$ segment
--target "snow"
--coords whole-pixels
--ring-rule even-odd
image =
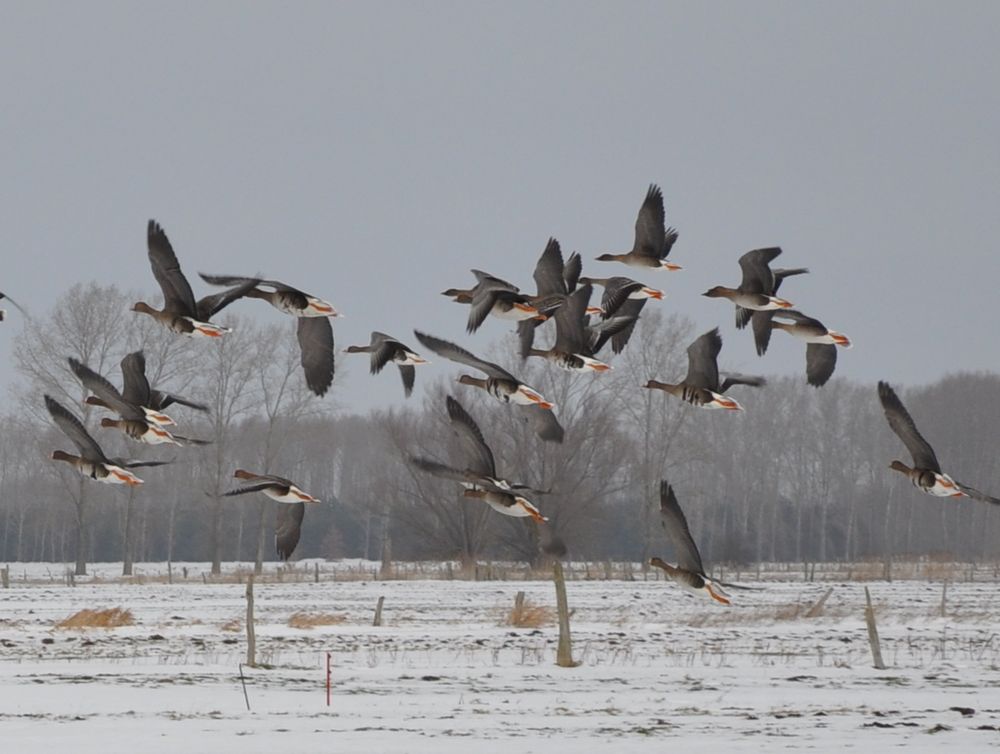
[[[727,610],[662,581],[572,581],[568,585],[577,669],[554,666],[557,630],[553,619],[537,629],[504,625],[517,591],[524,590],[530,603],[555,608],[554,588],[548,581],[348,580],[345,575],[372,573],[367,564],[355,562],[313,584],[311,566],[278,582],[272,569],[255,587],[258,659],[269,668],[243,668],[251,711],[247,711],[238,670],[245,657],[245,585],[232,577],[203,584],[204,564],[190,564],[186,582],[159,583],[164,564],[139,564],[143,579],[119,580],[120,564],[100,564],[68,587],[61,564],[11,564],[11,589],[0,591],[0,720],[7,751],[48,752],[61,744],[77,752],[273,752],[277,745],[293,751],[459,752],[654,751],[677,745],[686,754],[702,752],[882,750],[905,746],[908,752],[1000,748],[1000,590],[994,577],[948,584],[945,616],[941,615],[942,584],[927,581],[803,582],[800,574],[747,583],[762,590],[735,593],[738,604]],[[137,623],[118,629],[63,630],[53,625],[81,608],[130,608]],[[866,583],[875,602],[886,670],[873,670],[863,614]],[[302,610],[341,616],[344,622],[310,629],[290,628],[289,616]],[[833,591],[820,618],[805,618],[805,612],[832,585]],[[324,687],[326,652],[332,657],[333,701],[327,708]],[[384,596],[383,627],[371,627],[374,606]]]

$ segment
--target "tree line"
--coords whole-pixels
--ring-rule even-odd
[[[458,560],[469,565],[482,558],[539,561],[546,538],[558,535],[574,559],[647,561],[651,555],[671,556],[658,520],[658,484],[662,477],[674,484],[706,562],[823,561],[944,554],[964,561],[1000,558],[1000,510],[982,503],[923,495],[887,466],[893,458],[909,459],[883,417],[874,386],[838,377],[816,390],[800,375],[772,378],[763,389],[735,389],[745,413],[705,411],[641,386],[648,378],[671,379],[686,372],[686,347],[699,333],[685,316],[645,311],[629,346],[606,375],[568,373],[535,363],[517,364],[514,335],[501,339],[489,353],[554,401],[566,432],[563,444],[541,442],[522,414],[444,378],[427,382],[406,405],[357,414],[336,405],[336,388],[323,400],[309,394],[298,367],[297,343],[288,326],[264,325],[233,315],[226,322],[235,332],[209,344],[178,337],[144,318],[124,314],[137,293],[92,283],[74,286],[47,315],[27,321],[14,346],[19,379],[11,386],[0,422],[0,561],[71,561],[82,574],[88,561],[122,560],[126,574],[134,561],[211,561],[217,573],[225,560],[273,561],[273,502],[264,497],[225,498],[238,467],[288,476],[325,502],[308,508],[296,557]],[[1000,374],[954,373],[932,384],[905,389],[904,400],[949,473],[995,495],[1000,488],[995,439],[1000,422]],[[120,384],[119,361],[127,352],[143,349],[151,382],[209,405],[209,414],[171,408],[185,435],[213,441],[204,448],[147,447],[97,429],[102,410],[82,404],[85,394],[65,363],[71,355]],[[405,461],[408,453],[460,462],[445,410],[447,394],[455,395],[478,422],[504,476],[549,492],[532,499],[551,522],[544,532],[528,520],[501,517],[477,500],[463,498],[457,484],[426,476]],[[130,490],[93,484],[48,456],[67,441],[50,422],[40,398],[48,392],[79,414],[110,455],[173,460],[171,465],[143,470],[144,485]]]

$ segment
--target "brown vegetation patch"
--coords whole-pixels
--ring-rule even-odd
[[[135,623],[133,615],[130,610],[117,607],[101,610],[84,609],[57,623],[55,627],[61,629],[102,628],[114,628],[133,625]]]
[[[963,569],[961,565],[953,562],[941,562],[930,558],[923,568],[923,577],[925,580],[938,582],[951,581],[957,581],[961,579]]]
[[[288,621],[290,627],[302,629],[311,629],[318,626],[338,625],[346,622],[346,616],[341,614],[317,613],[311,613],[300,611],[291,615]]]
[[[233,619],[228,621],[220,626],[220,630],[228,632],[240,632],[242,625],[239,619]]]
[[[797,620],[801,617],[804,617],[805,612],[801,604],[796,603],[776,607],[773,614],[775,622],[788,622]]]
[[[845,581],[864,582],[877,581],[885,579],[885,568],[884,563],[869,561],[849,565]]]
[[[851,616],[852,607],[848,605],[825,605],[821,615],[810,618],[806,615],[810,605],[798,603],[756,607],[744,605],[745,609],[737,610],[706,604],[704,610],[682,620],[681,624],[693,627],[719,627],[741,625],[765,625],[803,621],[812,621],[821,618],[825,620],[842,620]]]
[[[506,624],[520,628],[536,628],[551,624],[554,619],[554,611],[548,607],[535,605],[526,599],[519,605],[515,605],[508,614]]]

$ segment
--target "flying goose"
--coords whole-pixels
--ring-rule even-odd
[[[881,380],[878,384],[878,395],[890,428],[900,438],[912,457],[913,465],[912,469],[897,459],[891,462],[890,468],[907,476],[915,487],[926,493],[941,497],[967,497],[993,504],[1000,505],[1000,498],[989,496],[969,486],[957,481],[942,471],[933,449],[919,432],[912,418],[891,386]]]
[[[660,482],[660,506],[661,522],[674,546],[678,564],[674,566],[668,564],[658,557],[651,558],[650,564],[665,571],[668,577],[684,588],[697,594],[706,594],[712,599],[724,605],[730,606],[731,600],[722,587],[742,589],[748,588],[737,585],[718,581],[707,576],[697,547],[691,535],[686,518],[677,500],[672,487],[665,479]]]
[[[409,456],[410,463],[426,473],[460,482],[464,488],[463,496],[481,499],[497,512],[514,517],[530,517],[539,522],[548,521],[524,495],[539,491],[520,484],[513,484],[498,476],[494,456],[486,442],[478,425],[459,402],[451,396],[447,396],[446,403],[448,414],[453,428],[463,441],[465,457],[464,469],[440,463],[420,456]]]
[[[757,354],[762,357],[766,352],[773,329],[772,322],[775,317],[780,316],[789,310],[783,308],[760,311],[755,311],[737,306],[736,311],[736,325],[738,329],[744,329],[749,321],[751,325]],[[774,281],[770,293],[772,297],[776,295],[784,279],[790,276],[808,273],[808,268],[802,268],[788,269],[780,268],[772,270]]]
[[[506,403],[516,403],[522,405],[537,405],[544,409],[551,409],[555,407],[530,386],[523,383],[497,364],[482,360],[463,348],[451,342],[414,330],[417,339],[428,349],[449,360],[472,367],[487,374],[487,378],[478,378],[463,374],[459,379],[460,383],[481,388],[500,401]]]
[[[266,301],[283,313],[300,318],[335,318],[343,316],[334,306],[324,300],[304,292],[280,281],[249,278],[240,276],[198,274],[208,284],[219,286],[241,286],[253,280],[254,284],[246,293],[246,297],[260,299]],[[260,286],[274,289],[272,290],[261,290]]]
[[[538,305],[541,313],[551,317],[558,308],[576,288],[582,269],[581,257],[575,251],[564,262],[559,243],[555,238],[550,238],[537,263],[533,275],[536,285],[537,294],[535,300],[548,303]],[[520,345],[520,354],[523,359],[527,358],[529,350],[533,346],[535,331],[542,321],[537,318],[521,320],[517,326]]]
[[[345,353],[370,353],[370,374],[378,374],[387,363],[395,363],[398,367],[403,381],[405,396],[409,397],[412,393],[415,380],[415,366],[429,363],[402,343],[394,338],[381,332],[372,331],[369,346],[349,346],[345,349]]]
[[[521,293],[517,287],[504,280],[478,270],[471,270],[477,279],[477,285],[470,289],[448,289],[442,294],[452,297],[456,303],[471,304],[466,330],[470,334],[478,330],[488,316],[492,315],[501,319],[517,321],[532,319],[544,320],[548,317],[540,311],[533,298]],[[545,305],[550,307],[557,302],[545,301]]]
[[[600,307],[588,307],[588,314],[598,314],[604,319],[615,317],[629,317],[629,324],[621,328],[612,338],[612,349],[615,354],[621,353],[630,339],[637,320],[648,299],[662,300],[664,296],[662,291],[645,285],[640,282],[624,276],[616,276],[607,278],[584,277],[580,279],[581,284],[589,283],[605,287]]]
[[[784,277],[808,273],[808,268],[783,269],[771,270],[770,263],[783,252],[777,246],[752,250],[742,255],[739,260],[742,271],[742,280],[740,286],[735,289],[717,285],[705,292],[704,296],[714,298],[727,298],[736,304],[736,326],[742,330],[750,320],[753,312],[792,308],[792,303],[775,295]],[[754,324],[754,333],[759,355],[766,350],[771,330],[769,317],[760,317]]]
[[[210,318],[234,301],[246,295],[257,284],[256,280],[248,280],[233,288],[208,296],[196,301],[189,283],[181,271],[178,260],[162,227],[154,220],[150,220],[147,229],[148,256],[153,273],[163,293],[164,305],[162,310],[156,310],[144,301],[134,303],[132,310],[150,315],[164,326],[176,333],[192,336],[219,337],[231,329],[208,322]]]
[[[241,469],[237,469],[232,476],[245,482],[246,486],[225,493],[226,496],[240,495],[255,492],[261,492],[275,501],[282,503],[320,503],[320,500],[305,492],[289,479],[275,475],[259,474]]]
[[[656,269],[681,270],[680,266],[666,260],[679,235],[674,228],[665,229],[665,216],[662,193],[657,185],[651,184],[636,219],[633,249],[627,253],[619,254],[606,253],[597,257],[597,261],[618,261],[630,266]]]
[[[259,474],[239,469],[234,473],[234,477],[249,483],[242,487],[223,494],[227,496],[236,496],[256,492],[261,492],[272,499],[284,504],[279,506],[276,513],[275,534],[276,553],[284,562],[289,559],[298,543],[301,535],[301,527],[305,511],[305,503],[320,503],[318,499],[306,493],[290,480],[279,476]]]
[[[688,359],[688,372],[683,381],[677,384],[665,383],[650,379],[644,387],[654,389],[660,389],[701,408],[715,409],[744,410],[736,400],[723,395],[732,385],[742,384],[757,387],[765,384],[765,378],[740,375],[728,375],[721,385],[717,363],[717,358],[722,346],[722,341],[718,328],[714,328],[693,341],[687,349]]]
[[[824,385],[832,375],[835,369],[837,357],[837,346],[851,349],[852,343],[845,334],[830,330],[818,320],[807,316],[796,310],[783,310],[772,314],[774,318],[770,323],[771,329],[780,329],[798,338],[806,341],[806,368],[808,384],[817,387]],[[790,319],[790,323],[778,321],[783,318]]]
[[[571,371],[586,371],[603,372],[611,369],[610,365],[594,358],[593,340],[587,326],[586,308],[593,290],[590,284],[585,284],[567,298],[565,303],[557,309],[554,316],[556,324],[556,338],[554,346],[546,351],[530,347],[527,355],[545,358],[559,367]],[[610,335],[602,333],[601,345]]]
[[[312,392],[321,397],[326,393],[332,383],[334,375],[334,337],[329,318],[342,316],[332,305],[325,301],[286,284],[275,280],[260,280],[234,276],[198,274],[209,284],[224,286],[230,285],[243,286],[253,283],[245,293],[246,297],[264,300],[280,311],[297,318],[297,336],[300,347],[301,361],[307,385]],[[264,286],[274,290],[262,290],[257,286]]]
[[[562,442],[564,431],[552,411],[555,406],[536,391],[516,378],[497,364],[482,360],[455,344],[415,330],[416,337],[424,346],[441,356],[457,363],[472,367],[486,373],[487,378],[479,378],[464,374],[458,378],[460,383],[484,389],[487,393],[503,403],[514,403],[526,408],[534,425],[534,429],[541,439],[553,442]]]
[[[473,298],[481,286],[486,285],[488,286],[507,290],[514,293],[519,293],[520,289],[508,281],[479,270],[473,269],[471,271],[477,280],[477,284],[471,288],[467,289],[449,288],[441,294],[451,298],[455,303],[470,304]]]
[[[209,444],[209,441],[197,440],[173,435],[157,423],[149,418],[143,408],[126,400],[117,389],[105,378],[74,358],[69,356],[68,361],[73,372],[87,389],[94,393],[99,400],[99,405],[109,408],[119,414],[120,419],[102,418],[100,425],[106,428],[116,427],[133,440],[148,444],[200,445]]]
[[[580,284],[600,285],[605,289],[600,308],[595,308],[587,313],[599,314],[606,319],[615,314],[626,301],[639,301],[643,302],[647,299],[663,300],[664,295],[663,291],[653,288],[633,279],[623,276],[615,276],[608,278],[585,277],[579,279]]]
[[[54,422],[73,443],[81,455],[73,455],[61,450],[54,450],[51,455],[51,459],[71,463],[82,475],[103,483],[114,484],[139,485],[144,482],[128,469],[133,468],[166,465],[166,461],[131,461],[115,458],[108,458],[85,428],[82,422],[71,412],[49,395],[45,395],[44,399],[46,407]]]
[[[142,409],[147,420],[160,426],[170,426],[177,423],[161,411],[174,403],[205,412],[209,410],[208,406],[194,402],[171,393],[151,388],[145,373],[145,361],[144,354],[141,350],[127,354],[120,363],[123,379],[122,398],[127,402]],[[87,396],[85,403],[115,410],[96,395]]]

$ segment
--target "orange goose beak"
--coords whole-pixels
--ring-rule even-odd
[[[142,484],[143,480],[131,475],[126,475],[115,470],[111,470],[111,474],[129,486],[136,486]]]
[[[706,582],[705,587],[709,595],[715,600],[719,602],[724,605],[729,606],[731,605],[731,601],[727,598],[715,592],[710,583]]]
[[[555,408],[555,404],[546,400],[538,393],[532,389],[522,384],[518,391],[532,403],[533,403],[541,408],[549,410]]]
[[[167,415],[157,411],[147,410],[146,415],[148,420],[162,426],[173,426],[177,424],[172,418]]]
[[[520,506],[528,513],[532,519],[539,523],[544,523],[548,521],[548,518],[544,516],[536,509],[532,506],[519,502]]]
[[[541,321],[544,321],[548,319],[548,315],[542,313],[533,305],[516,302],[512,304],[514,308],[526,314],[532,315],[531,318]]]

